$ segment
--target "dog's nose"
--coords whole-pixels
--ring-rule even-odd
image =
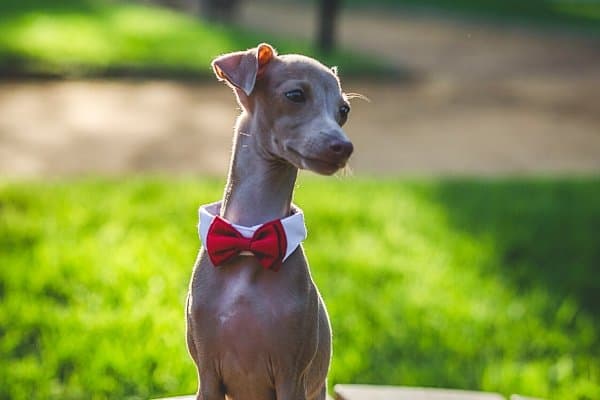
[[[350,141],[342,139],[335,139],[329,144],[329,148],[332,153],[341,158],[349,158],[353,151],[353,145]]]

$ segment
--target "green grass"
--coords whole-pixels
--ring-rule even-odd
[[[210,62],[216,56],[223,53],[253,47],[263,41],[271,42],[282,53],[298,52],[318,57],[326,64],[340,66],[341,73],[348,75],[394,73],[390,68],[371,59],[342,50],[330,55],[318,54],[309,43],[278,38],[273,35],[267,35],[206,23],[193,16],[164,9],[127,2],[119,2],[107,0],[63,0],[59,1],[37,0],[1,0],[0,5],[0,71],[13,74],[73,77],[107,75],[133,75],[187,77],[205,77],[211,75]]]
[[[382,6],[397,8],[434,9],[473,16],[489,17],[506,21],[517,20],[515,21],[541,23],[554,25],[556,24],[598,33],[600,32],[600,1],[594,0],[461,0],[347,0],[347,4],[354,5]]]
[[[305,246],[315,278],[326,300],[334,330],[334,357],[329,383],[379,383],[489,390],[559,399],[600,399],[600,179],[483,181],[473,180],[411,181],[301,178],[295,201],[305,209],[309,234]],[[196,230],[197,205],[220,198],[223,183],[212,180],[149,178],[114,180],[91,179],[77,181],[0,183],[0,399],[145,399],[156,396],[192,393],[195,389],[195,369],[185,350],[183,308],[187,284],[199,245]]]

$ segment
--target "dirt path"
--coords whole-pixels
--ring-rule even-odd
[[[344,43],[415,70],[423,78],[410,84],[345,81],[346,90],[364,93],[372,99],[371,103],[355,102],[347,131],[357,145],[352,165],[357,174],[455,174],[598,173],[600,169],[600,41],[511,28],[493,27],[426,17],[354,13],[343,15],[341,34]],[[0,83],[0,176],[47,176],[95,173],[112,174],[135,171],[161,171],[221,175],[225,173],[230,150],[231,130],[237,112],[232,96],[226,88],[216,83],[194,84],[166,82],[91,82]],[[246,26],[285,31],[294,35],[311,35],[311,11],[293,5],[253,3],[243,13]]]

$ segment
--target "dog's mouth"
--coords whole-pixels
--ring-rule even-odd
[[[315,156],[307,156],[296,150],[286,145],[286,151],[293,156],[293,160],[289,160],[294,166],[300,169],[307,169],[320,174],[327,175],[331,175],[343,168],[344,168],[347,162],[348,158],[346,158],[335,160],[326,159]]]

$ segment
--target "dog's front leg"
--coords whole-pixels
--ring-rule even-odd
[[[223,391],[223,386],[220,380],[214,371],[204,370],[206,371],[200,371],[199,376],[200,385],[197,396],[197,400],[225,400],[225,394]]]
[[[303,380],[296,378],[291,378],[289,379],[285,379],[280,382],[276,385],[276,400],[307,400],[305,386]]]

